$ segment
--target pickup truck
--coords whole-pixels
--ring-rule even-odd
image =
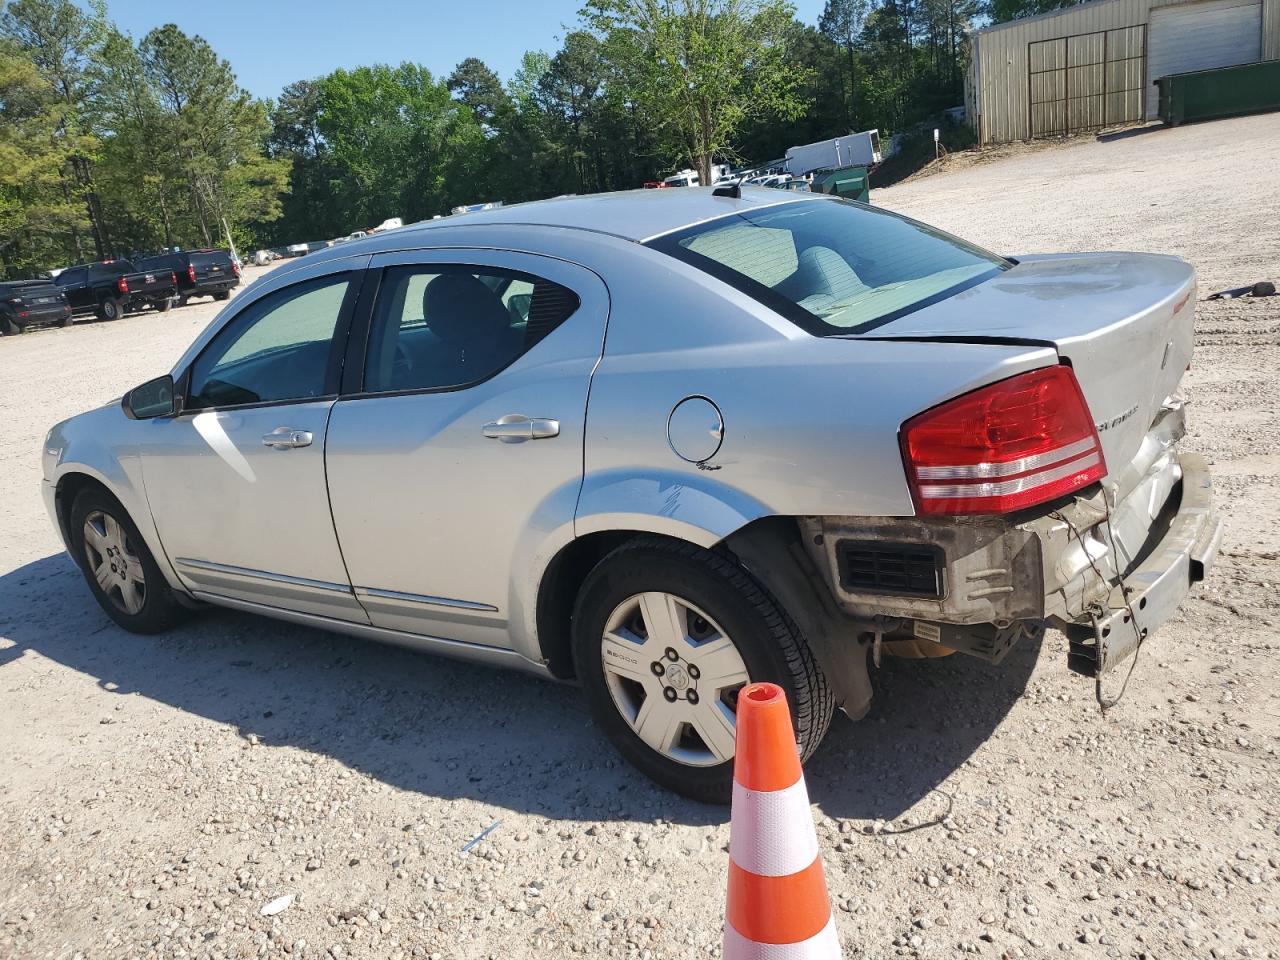
[[[34,325],[53,324],[64,327],[71,322],[72,310],[62,290],[49,279],[0,282],[0,334],[7,335],[17,334]]]
[[[177,278],[171,270],[155,271],[137,271],[130,260],[116,259],[68,267],[57,275],[56,282],[62,289],[76,315],[94,314],[102,320],[115,320],[125,313],[151,306],[161,313],[170,309],[178,295]]]

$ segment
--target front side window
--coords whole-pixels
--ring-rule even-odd
[[[779,204],[755,211],[724,217],[651,240],[649,245],[707,271],[757,299],[816,336],[855,335],[869,331],[989,279],[1012,265],[1006,260],[928,226],[887,212],[838,199]]]
[[[364,385],[365,392],[380,392],[458,388],[485,380],[510,365],[569,317],[579,306],[579,297],[563,286],[528,274],[499,268],[460,265],[424,264],[387,268],[380,287],[371,330]]]
[[[329,392],[335,353],[334,335],[351,287],[350,277],[346,274],[303,283],[270,294],[246,308],[225,327],[192,365],[187,407],[196,409],[252,403],[313,399]]]

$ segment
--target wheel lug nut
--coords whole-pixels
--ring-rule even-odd
[[[699,700],[696,690],[691,689],[686,692],[686,698],[689,703],[693,705],[697,704]]]
[[[660,661],[654,661],[651,665],[651,671],[657,676],[662,676],[665,672],[665,668]]]
[[[689,664],[687,669],[688,674],[691,679],[697,680],[700,676],[700,672],[696,666],[697,665]]]
[[[669,702],[675,702],[678,697],[677,691],[671,687],[664,687],[664,697]]]
[[[664,655],[669,661],[674,662],[678,661],[679,657],[677,652],[672,648],[667,648]]]

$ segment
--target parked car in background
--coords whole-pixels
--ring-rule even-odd
[[[177,281],[179,305],[194,297],[209,296],[216,300],[227,300],[230,296],[230,291],[241,283],[241,268],[228,251],[220,249],[199,249],[166,254],[143,258],[138,261],[138,267],[143,270],[173,272]]]
[[[9,335],[20,333],[32,326],[53,324],[64,327],[72,321],[72,310],[63,290],[49,279],[37,279],[21,281],[0,282],[0,334]]]
[[[1075,671],[1098,678],[1136,654],[1212,566],[1221,536],[1205,457],[1180,448],[1186,409],[1179,387],[1192,356],[1196,282],[1192,266],[1174,257],[1129,252],[1001,257],[924,224],[837,197],[777,190],[696,188],[563,198],[434,221],[277,267],[238,297],[167,372],[112,403],[54,426],[42,446],[43,495],[52,519],[102,609],[126,630],[160,632],[201,601],[580,683],[599,728],[633,764],[664,785],[703,800],[727,801],[732,790],[738,692],[750,681],[773,681],[785,689],[802,757],[817,749],[838,705],[856,720],[870,708],[869,659],[963,653],[994,664],[1053,624],[1066,634],[1051,644]],[[986,693],[970,672],[951,671],[965,686],[937,692],[939,710]]]
[[[62,289],[75,315],[93,314],[103,320],[116,320],[123,314],[150,306],[161,312],[169,310],[178,297],[176,274],[167,267],[139,271],[130,260],[114,259],[68,267],[58,273],[55,282]]]

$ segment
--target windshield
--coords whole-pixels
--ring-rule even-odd
[[[722,218],[656,238],[647,244],[704,270],[769,306],[818,337],[862,334],[989,279],[1013,265],[1006,260],[928,226],[888,212],[840,199],[783,204]]]

